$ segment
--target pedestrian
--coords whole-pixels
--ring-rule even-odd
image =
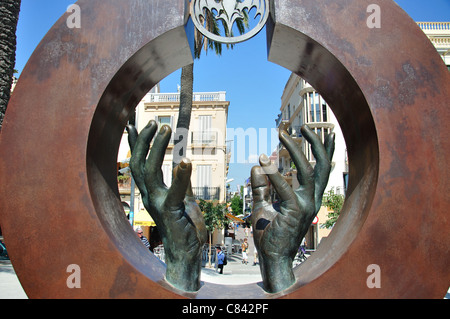
[[[256,247],[254,247],[254,261],[253,266],[257,266],[255,265],[259,262],[258,259],[258,255]]]
[[[304,254],[305,252],[306,254],[306,249],[307,243],[305,238],[303,238],[301,243],[300,247]]]
[[[217,258],[217,262],[220,275],[221,274],[223,274],[223,270],[224,264],[225,255],[222,250],[220,246],[216,247]]]
[[[246,237],[248,238],[249,236],[249,229],[246,225],[244,231]]]
[[[249,246],[247,238],[244,238],[244,241],[241,246],[242,248],[242,256],[243,258],[242,263],[248,264],[248,257],[247,253]]]
[[[148,240],[143,234],[143,231],[139,226],[136,230],[136,232],[139,238],[146,248],[150,249],[150,244]]]

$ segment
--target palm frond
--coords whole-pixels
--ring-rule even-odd
[[[222,43],[209,39],[205,39],[205,37],[196,29],[195,36],[195,43],[194,54],[196,59],[199,59],[203,50],[207,54],[209,50],[214,50],[216,54],[220,56],[222,53]],[[207,30],[212,33],[219,36],[221,35],[219,24],[214,13],[210,11],[205,9],[204,13],[200,22],[204,25]],[[237,29],[240,35],[244,34],[249,27],[249,17],[247,12],[243,11],[244,19],[238,19],[235,21]],[[234,37],[232,30],[230,35],[228,29],[223,21],[221,21],[224,32],[226,37]],[[232,44],[227,44],[227,49],[233,49],[234,45]],[[203,17],[207,17],[204,19],[203,21]]]

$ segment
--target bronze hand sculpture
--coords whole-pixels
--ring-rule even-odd
[[[132,156],[130,162],[130,167],[137,186],[140,191],[144,205],[157,225],[165,250],[167,267],[166,272],[166,280],[177,288],[186,291],[197,291],[200,287],[201,259],[202,248],[207,238],[206,228],[202,214],[192,194],[190,183],[192,164],[188,159],[183,159],[173,171],[172,185],[168,188],[163,181],[163,174],[161,168],[166,150],[171,137],[171,130],[169,126],[162,126],[150,151],[150,144],[157,130],[157,125],[156,121],[152,121],[138,134],[136,128],[130,124],[127,128]],[[149,149],[150,153],[146,160]]]
[[[269,293],[276,293],[289,287],[296,281],[292,269],[293,261],[302,240],[320,208],[324,191],[326,187],[331,169],[331,161],[334,151],[334,134],[327,135],[324,146],[319,138],[306,124],[300,129],[304,137],[311,145],[313,154],[316,160],[315,169],[311,166],[296,141],[292,139],[284,128],[280,128],[279,135],[280,140],[289,152],[298,172],[297,177],[300,185],[298,189],[293,190],[270,161],[266,155],[260,155],[260,166],[253,167],[251,173],[251,181],[253,193],[253,205],[252,222],[255,245],[258,251],[264,287]],[[273,207],[270,198],[267,176],[280,198],[280,207],[279,211]]]

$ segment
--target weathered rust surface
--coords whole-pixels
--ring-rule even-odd
[[[183,0],[159,1],[137,0],[83,0],[76,3],[81,7],[82,25],[81,29],[69,29],[66,24],[67,14],[60,19],[38,46],[23,72],[11,101],[1,139],[1,157],[0,168],[3,182],[1,188],[1,225],[14,267],[26,293],[31,298],[173,298],[181,297],[164,283],[164,270],[160,263],[140,245],[120,210],[114,173],[118,147],[129,113],[149,89],[168,74],[193,61],[185,30],[185,4]],[[66,280],[70,274],[66,270],[72,263],[81,267],[81,289],[67,289]]]
[[[340,122],[347,143],[350,163],[350,184],[343,215],[327,240],[309,260],[296,269],[297,283],[287,291],[269,296],[257,285],[219,287],[206,283],[197,294],[183,294],[165,283],[163,266],[142,247],[121,213],[115,178],[115,162],[119,143],[128,115],[149,88],[176,69],[193,61],[185,31],[185,1],[111,0],[83,0],[78,2],[83,11],[82,29],[68,29],[64,15],[41,42],[23,72],[8,108],[0,142],[0,174],[4,182],[0,184],[0,221],[13,265],[26,292],[30,298],[253,298],[275,297],[298,298],[443,298],[450,282],[449,263],[450,222],[446,210],[449,206],[448,133],[450,89],[450,75],[433,46],[414,22],[392,0],[378,0],[382,13],[382,28],[372,30],[366,26],[368,0],[275,0],[268,30],[269,59],[306,78],[328,101]],[[81,266],[81,289],[69,289],[66,284],[67,268],[72,263]],[[381,289],[369,289],[366,284],[370,264],[379,264],[381,271]]]
[[[381,11],[381,28],[369,28],[366,23],[368,16],[367,9],[371,1],[350,0],[344,1],[300,1],[278,0],[275,4],[275,22],[272,29],[269,59],[286,67],[307,79],[327,100],[338,118],[347,143],[350,168],[350,183],[343,215],[329,237],[312,259],[297,269],[298,282],[287,296],[293,298],[443,298],[450,283],[449,220],[447,208],[449,204],[449,140],[447,134],[449,126],[450,75],[436,50],[412,19],[391,0],[378,1]],[[370,264],[379,264],[381,271],[381,288],[369,289],[365,282],[370,275],[366,270]]]

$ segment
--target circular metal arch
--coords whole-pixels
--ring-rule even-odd
[[[20,78],[8,108],[0,140],[0,176],[6,181],[0,184],[0,222],[11,259],[25,292],[31,298],[404,298],[442,298],[449,285],[449,219],[446,210],[449,205],[448,138],[450,75],[433,46],[414,22],[392,0],[379,0],[382,21],[381,28],[367,27],[369,0],[274,0],[267,30],[270,61],[277,63],[305,78],[324,96],[339,120],[348,148],[350,171],[349,188],[342,216],[327,240],[311,258],[295,270],[298,281],[289,289],[274,295],[266,294],[258,283],[241,286],[220,286],[206,282],[197,293],[183,293],[170,286],[164,279],[164,266],[139,243],[123,213],[117,190],[115,162],[120,139],[129,114],[148,90],[170,73],[193,61],[190,46],[193,32],[192,24],[186,15],[187,3],[183,0],[150,1],[146,0],[80,0],[77,4],[82,8],[83,24],[81,29],[68,29],[65,15],[52,28],[34,52]],[[370,288],[367,284],[372,264],[380,266],[381,288]],[[67,283],[73,263],[80,267],[81,288],[69,288]]]

